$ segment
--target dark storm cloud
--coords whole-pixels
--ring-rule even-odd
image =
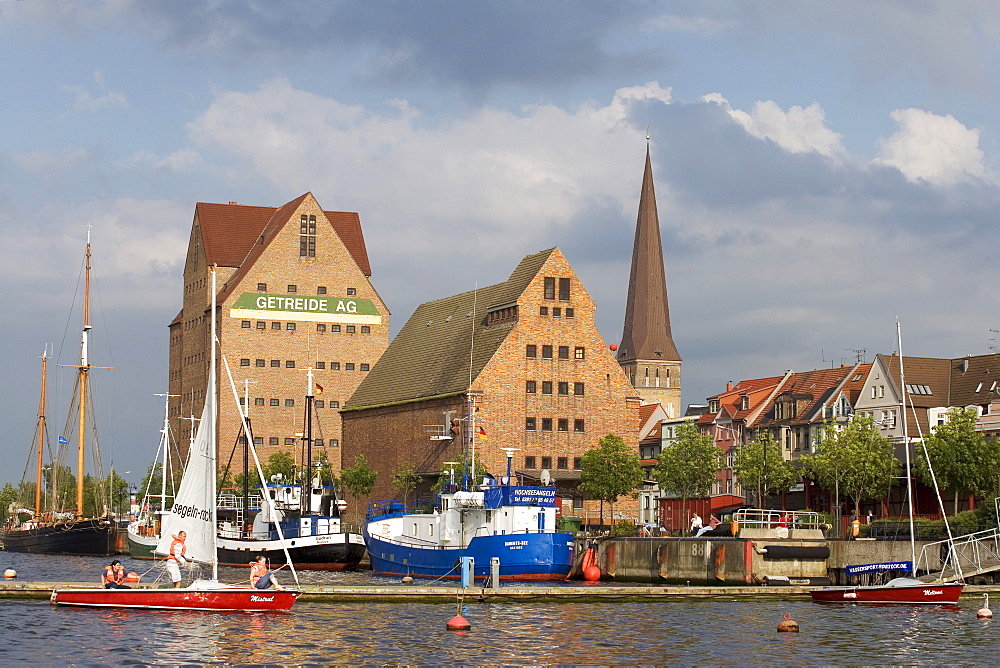
[[[186,51],[226,53],[237,62],[272,53],[316,55],[336,61],[359,57],[364,58],[367,82],[385,85],[432,83],[483,92],[502,84],[561,87],[600,76],[641,77],[663,68],[664,55],[632,47],[621,52],[609,45],[611,35],[622,30],[637,30],[650,9],[642,2],[467,2],[440,0],[421,2],[344,2],[312,1],[287,3],[231,1],[208,2],[198,1],[135,4],[133,18],[156,16],[151,29]]]

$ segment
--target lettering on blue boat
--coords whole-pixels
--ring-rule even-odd
[[[519,549],[528,545],[528,541],[524,540],[520,541],[504,541],[504,547],[515,549]]]

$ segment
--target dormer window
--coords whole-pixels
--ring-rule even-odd
[[[745,395],[740,395],[740,410],[749,410],[749,396],[744,394]]]
[[[710,412],[717,412],[719,409],[719,403],[718,399],[710,399],[710,403],[709,406]]]

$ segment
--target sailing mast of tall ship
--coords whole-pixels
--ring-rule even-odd
[[[76,505],[74,512],[56,510],[59,494],[59,461],[51,462],[48,501],[49,509],[44,509],[42,500],[43,472],[43,452],[45,443],[46,355],[42,358],[42,382],[38,423],[37,461],[33,516],[27,521],[19,522],[17,517],[12,518],[1,537],[6,551],[46,554],[62,554],[108,556],[116,552],[116,524],[110,516],[85,518],[84,497],[86,438],[89,421],[89,372],[91,368],[110,368],[90,366],[88,349],[90,326],[89,300],[91,265],[91,244],[88,230],[85,260],[85,281],[80,361],[79,365],[59,365],[76,367],[78,371],[77,386],[77,450]],[[95,451],[95,461],[99,461]]]

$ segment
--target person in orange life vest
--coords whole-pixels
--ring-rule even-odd
[[[105,569],[102,579],[102,583],[106,589],[132,589],[124,584],[125,574],[124,569],[119,560],[115,559]]]
[[[172,535],[173,540],[170,546],[169,553],[166,559],[166,568],[170,576],[175,588],[182,588],[180,569],[180,564],[188,562],[185,557],[186,551],[186,546],[185,542],[186,536],[186,531],[181,531],[176,535]]]
[[[273,572],[269,570],[264,556],[260,554],[255,561],[249,562],[250,572],[250,581],[251,587],[259,589],[267,589],[272,585],[277,589],[283,589],[273,576]]]

